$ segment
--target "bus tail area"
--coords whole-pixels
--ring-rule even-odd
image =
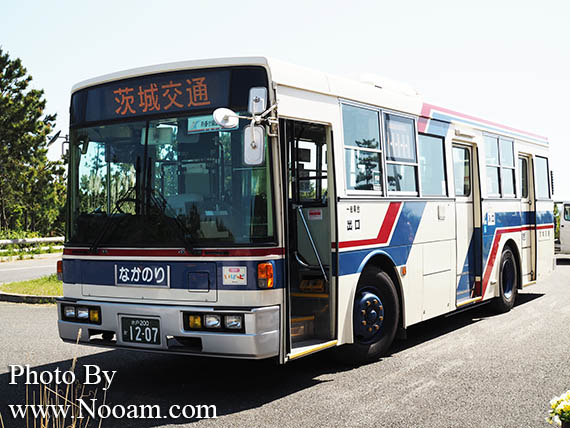
[[[194,61],[137,69],[101,77],[76,85],[72,92],[66,241],[63,260],[64,295],[58,302],[60,337],[69,342],[138,350],[233,358],[276,358],[281,364],[335,346],[351,361],[368,362],[388,353],[394,338],[416,323],[489,301],[500,313],[512,309],[519,291],[548,275],[553,268],[554,222],[546,138],[427,103],[414,91],[380,82],[358,82],[262,57]]]

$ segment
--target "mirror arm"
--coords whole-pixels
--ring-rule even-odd
[[[272,106],[260,115],[259,118],[263,119],[266,116],[271,112],[277,108],[277,102],[275,102]]]
[[[275,116],[266,117],[268,114],[274,112],[277,107],[277,101],[273,105],[259,116],[259,119],[264,119],[268,125],[267,136],[272,137],[278,137],[277,128],[279,121]]]

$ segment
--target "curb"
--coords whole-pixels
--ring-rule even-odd
[[[0,263],[4,263],[17,262],[31,260],[45,260],[45,259],[61,257],[63,253],[61,251],[50,253],[30,254],[25,254],[21,260],[18,255],[6,256],[0,255]]]
[[[40,304],[51,303],[56,303],[56,296],[45,296],[29,295],[10,293],[0,292],[0,301],[16,303]]]

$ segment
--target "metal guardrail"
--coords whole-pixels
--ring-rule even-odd
[[[14,239],[10,239],[0,240],[0,246],[6,245],[23,244],[46,243],[59,242],[63,242],[65,238],[63,237],[50,237],[48,238],[30,238]]]

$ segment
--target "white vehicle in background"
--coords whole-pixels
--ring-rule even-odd
[[[560,213],[559,218],[560,225],[559,238],[557,239],[555,244],[556,252],[564,254],[570,254],[570,201],[565,201],[561,202],[556,202]]]

